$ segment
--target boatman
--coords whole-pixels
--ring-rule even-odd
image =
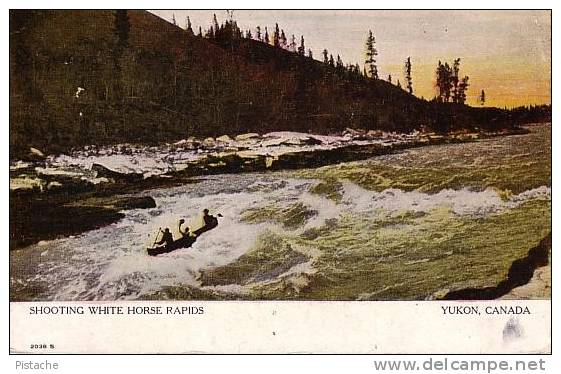
[[[182,226],[185,221],[184,219],[180,219],[179,221],[179,225],[178,229],[183,239],[190,236],[190,228],[186,226],[185,225],[185,229],[182,229]]]
[[[173,244],[174,240],[173,241],[173,236],[168,227],[163,232],[162,238],[159,242],[155,243],[158,245],[162,245],[163,244],[168,245]]]
[[[217,226],[218,222],[217,218],[212,215],[209,214],[209,210],[208,209],[204,209],[203,212],[203,218],[204,226],[208,227],[209,228],[213,228]]]

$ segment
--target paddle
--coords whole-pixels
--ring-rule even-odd
[[[152,246],[152,248],[155,246],[160,233],[162,232],[161,227],[159,227],[158,232],[155,238],[154,242]]]

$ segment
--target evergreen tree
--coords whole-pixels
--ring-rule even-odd
[[[311,59],[313,59],[313,54],[311,49],[308,49],[308,57]]]
[[[447,63],[438,62],[436,73],[436,87],[438,91],[437,93],[436,100],[442,102],[450,102],[450,98],[453,103],[465,104],[466,100],[466,92],[469,85],[469,77],[465,76],[460,79],[460,59],[456,58],[451,66]]]
[[[339,54],[338,56],[337,54],[336,67],[339,71],[342,71],[344,68],[344,64]]]
[[[301,36],[301,41],[300,45],[298,49],[298,53],[303,56],[305,55],[305,51],[306,51],[305,47],[304,38],[305,37]]]
[[[366,53],[365,66],[369,77],[374,79],[378,79],[378,74],[376,62],[376,57],[378,53],[375,47],[375,37],[370,29],[366,42]]]
[[[202,32],[202,28],[200,25],[199,28],[198,35],[196,36],[201,37],[203,36]]]
[[[456,102],[460,104],[465,104],[467,98],[466,94],[469,84],[468,82],[469,78],[468,76],[464,76],[461,80],[458,85],[457,101]]]
[[[260,26],[257,26],[256,29],[256,37],[258,41],[262,41],[262,35]]]
[[[186,30],[189,34],[190,35],[194,35],[194,31],[193,31],[191,22],[189,16],[187,16],[186,19]]]
[[[277,22],[275,25],[275,29],[273,37],[273,45],[276,47],[280,47],[280,32],[279,27]]]
[[[280,41],[281,48],[286,49],[287,47],[287,39],[284,30],[281,30]]]
[[[453,63],[450,77],[451,89],[451,93],[452,101],[455,103],[459,103],[461,99],[460,96],[459,87],[460,81],[459,77],[460,65],[460,58],[456,58]]]
[[[453,74],[452,69],[447,62],[443,64],[440,60],[438,62],[436,73],[436,86],[438,91],[437,94],[437,100],[441,102],[448,102],[451,96],[451,91],[453,86],[452,82],[452,78]]]
[[[252,37],[251,31],[249,28],[246,32],[246,39],[250,39],[251,41]]]
[[[173,12],[172,17],[172,21],[173,25],[177,25],[176,18],[175,19],[175,15]]]
[[[217,18],[216,14],[213,14],[213,23],[214,33],[215,35],[219,33],[220,29],[220,26],[217,20]]]
[[[265,28],[264,41],[266,44],[270,44],[270,41],[268,32],[268,28],[266,26]]]
[[[405,75],[406,85],[407,91],[411,94],[413,94],[412,78],[411,73],[411,60],[409,56],[405,62]]]
[[[289,46],[289,50],[292,52],[296,52],[296,40],[294,34],[293,34],[291,38],[291,42]]]
[[[485,92],[482,88],[479,98],[480,105],[483,106],[485,105],[486,95],[485,97]]]
[[[209,30],[207,31],[206,36],[209,39],[214,39],[215,35],[214,28],[213,26],[210,26]]]
[[[223,23],[217,32],[215,28],[215,34],[214,36],[216,41],[225,46],[230,46],[228,47],[233,48],[234,44],[242,38],[243,34],[236,22],[233,18],[233,11],[228,11],[228,16],[227,20]]]
[[[391,83],[392,83],[392,77],[390,73],[388,76],[388,82]]]
[[[324,49],[323,52],[323,62],[326,64],[330,63],[329,62],[329,57],[327,49]]]
[[[330,54],[329,61],[329,65],[333,67],[335,66],[335,61],[332,54]]]
[[[402,88],[401,84],[398,78],[397,82],[397,86],[398,88]]]

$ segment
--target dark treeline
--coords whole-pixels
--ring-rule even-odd
[[[547,122],[551,122],[552,114],[552,105],[532,105],[530,106],[522,106],[514,108],[509,110],[513,118],[515,118],[521,123],[532,123]],[[483,90],[480,99],[483,98],[485,101],[485,95]]]
[[[460,92],[456,102],[428,102],[413,96],[410,60],[405,63],[405,89],[375,77],[376,68],[369,64],[366,74],[355,64],[344,64],[341,58],[324,51],[317,61],[306,47],[304,36],[289,35],[277,25],[273,30],[256,28],[254,32],[240,30],[232,16],[220,25],[214,17],[209,30],[193,29],[189,19],[183,28],[169,23],[145,11],[10,11],[10,157],[17,157],[33,146],[50,153],[66,151],[75,146],[129,142],[155,143],[182,139],[191,136],[210,136],[279,130],[325,133],[351,128],[409,131],[423,127],[443,132],[463,128],[482,128],[497,129],[512,126],[518,122],[511,112],[494,108],[472,108],[462,105]],[[370,63],[376,65],[373,49]],[[521,118],[528,118],[528,114],[520,112]]]
[[[200,27],[197,36],[201,37],[228,50],[235,51],[243,44],[247,41],[255,41],[313,60],[313,54],[311,50],[306,48],[304,35],[302,35],[298,38],[293,34],[288,39],[284,30],[276,23],[271,35],[267,27],[256,26],[254,34],[249,29],[244,32],[239,27],[233,16],[233,11],[228,11],[228,19],[222,23],[218,22],[216,14],[214,14],[212,22],[208,29],[204,31]],[[322,52],[324,64],[332,68],[332,72],[336,73],[342,77],[352,79],[372,77],[378,79],[377,74],[368,74],[366,70],[362,71],[359,64],[344,63],[341,57],[337,54],[336,58],[325,49]],[[367,41],[367,53],[377,54],[373,48],[374,38],[370,30],[370,35]],[[192,26],[189,17],[187,17],[185,27],[186,32],[192,33]],[[369,64],[370,68],[376,70],[375,60],[372,56]]]

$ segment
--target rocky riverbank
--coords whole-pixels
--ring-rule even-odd
[[[401,134],[354,130],[349,129],[341,134],[329,136],[287,132],[270,133],[265,135],[245,134],[235,137],[223,136],[216,138],[196,139],[192,138],[156,147],[132,145],[117,145],[109,148],[87,147],[67,155],[46,156],[40,150],[31,149],[27,160],[15,160],[10,163],[10,250],[43,240],[72,235],[108,224],[122,218],[121,210],[137,207],[132,194],[155,188],[167,187],[196,182],[196,177],[207,175],[312,168],[338,163],[361,160],[410,148],[448,143],[468,142],[493,136],[523,133],[528,131],[522,128],[503,133],[458,133],[445,136],[432,133],[421,133]],[[28,230],[32,222],[35,230]]]
[[[538,268],[534,272],[532,277],[527,284],[517,287],[501,297],[501,299],[512,300],[543,299],[551,299],[552,295],[551,286],[552,288],[551,277],[552,272],[551,263],[551,248],[549,254],[548,264]]]
[[[29,199],[24,196],[10,196],[10,250],[44,240],[54,239],[60,236],[67,236],[76,235],[86,231],[99,228],[117,221],[124,217],[123,210],[150,208],[156,206],[154,199],[149,196],[140,196],[125,195],[107,196],[88,194],[79,194],[75,199],[68,195],[36,197]]]
[[[111,188],[111,185],[145,183],[156,186],[166,184],[165,180],[214,174],[305,168],[364,159],[378,155],[391,153],[397,150],[429,145],[473,141],[493,136],[527,133],[526,129],[520,128],[498,133],[459,133],[444,135],[415,132],[408,134],[387,133],[379,131],[362,131],[349,129],[344,133],[330,136],[288,132],[269,133],[264,135],[254,134],[243,134],[233,138],[226,136],[202,139],[189,138],[172,144],[165,144],[155,147],[127,144],[100,148],[92,145],[68,154],[46,156],[39,150],[32,148],[26,160],[12,160],[10,164],[10,191],[16,194],[57,193],[78,193]]]
[[[506,278],[494,287],[476,288],[468,288],[449,292],[441,299],[446,300],[488,300],[501,298],[504,299],[547,299],[551,298],[551,269],[550,265],[551,257],[551,233],[535,247],[531,249],[525,257],[514,261],[509,270]]]

